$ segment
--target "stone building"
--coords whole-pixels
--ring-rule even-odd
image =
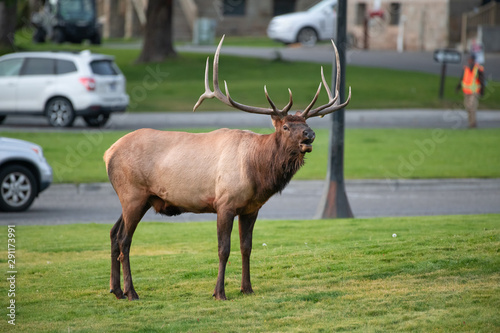
[[[418,51],[428,51],[444,47],[453,47],[460,42],[460,26],[463,13],[471,10],[481,5],[482,0],[381,0],[377,1],[355,0],[349,0],[348,15],[348,29],[362,44],[367,43],[370,49],[394,49]]]
[[[474,36],[474,29],[462,32],[463,15],[492,0],[348,0],[347,25],[348,32],[358,47],[367,47],[371,49],[379,49],[423,51],[430,51],[438,48],[459,46]],[[174,7],[174,40],[192,41],[199,30],[195,24],[205,22],[212,26],[216,36],[224,34],[235,36],[265,36],[267,26],[273,16],[285,13],[304,10],[320,0],[176,0]],[[141,28],[145,21],[144,13],[148,0],[97,0],[99,10],[103,24],[103,37],[141,37]]]

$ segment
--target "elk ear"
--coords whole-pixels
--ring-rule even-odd
[[[273,115],[271,117],[274,128],[277,129],[281,127],[283,122],[281,117]]]

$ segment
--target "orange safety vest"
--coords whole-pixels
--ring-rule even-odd
[[[481,84],[479,80],[478,72],[479,70],[483,71],[483,67],[481,65],[475,64],[472,70],[467,66],[464,67],[463,79],[461,83],[464,94],[472,94],[474,93],[479,94],[481,89]]]

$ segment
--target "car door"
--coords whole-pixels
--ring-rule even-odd
[[[19,77],[19,73],[23,63],[24,58],[13,58],[0,61],[0,111],[11,112],[16,111],[17,105],[17,89]]]
[[[20,73],[17,89],[17,112],[43,112],[45,107],[45,103],[47,95],[47,91],[50,91],[55,82],[55,59],[45,58],[30,57],[26,59]]]

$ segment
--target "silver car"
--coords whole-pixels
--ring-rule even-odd
[[[13,212],[23,211],[29,208],[38,194],[48,188],[52,181],[52,169],[44,157],[42,148],[38,145],[26,141],[2,137],[0,137],[0,211]]]

